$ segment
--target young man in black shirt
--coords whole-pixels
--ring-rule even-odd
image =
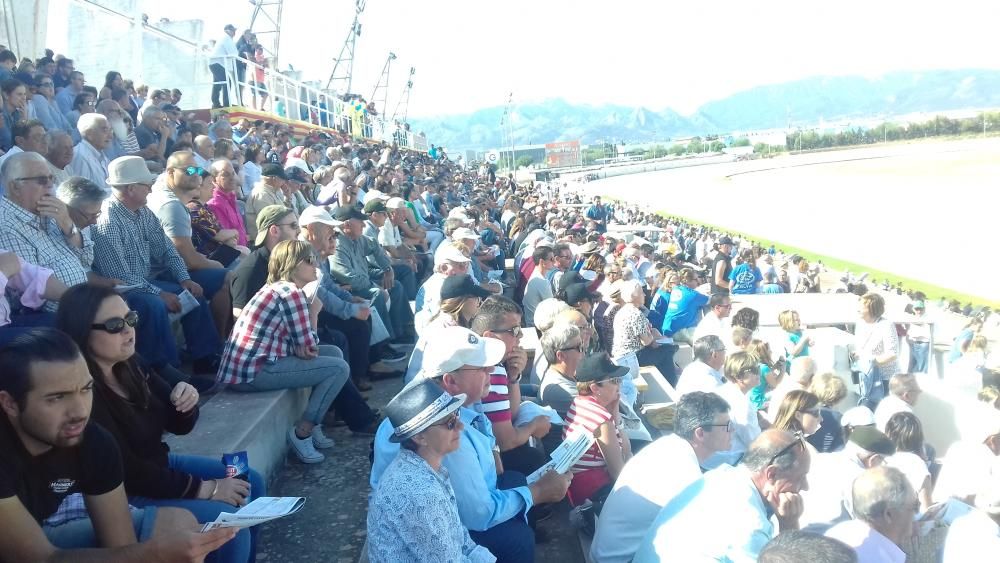
[[[184,510],[163,508],[130,512],[124,490],[120,453],[113,438],[97,424],[88,422],[92,404],[93,379],[74,341],[56,329],[44,328],[24,334],[0,350],[0,449],[0,553],[6,561],[197,561],[236,535],[232,529],[200,533],[193,515]]]

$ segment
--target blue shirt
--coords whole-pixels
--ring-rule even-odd
[[[642,541],[633,563],[648,563],[664,561],[676,561],[688,563],[710,562],[755,563],[763,547],[772,539],[773,527],[770,521],[770,510],[751,480],[750,471],[744,466],[722,465],[687,487],[664,506]]]
[[[647,316],[651,324],[665,334],[663,327],[663,323],[670,299],[670,294],[661,289],[657,289],[651,302],[649,312]]]
[[[730,291],[733,294],[755,294],[757,285],[763,278],[759,269],[747,263],[743,263],[735,267],[730,274],[729,279],[733,282]]]
[[[698,324],[700,311],[708,302],[708,297],[682,284],[678,284],[671,292],[670,299],[661,328],[661,334],[670,335],[682,329],[693,327]]]
[[[459,416],[464,425],[461,435],[459,449],[445,456],[442,465],[448,471],[455,494],[462,523],[470,530],[484,531],[519,515],[523,518],[534,503],[529,488],[524,486],[503,490],[497,489],[497,474],[493,451],[496,441],[490,421],[483,414],[472,408],[463,406],[459,410]],[[370,477],[371,488],[376,491],[382,475],[399,452],[401,446],[388,440],[394,429],[387,418],[379,425],[374,442],[374,460]]]

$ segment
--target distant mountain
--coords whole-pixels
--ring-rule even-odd
[[[658,112],[645,108],[608,104],[597,106],[571,104],[560,98],[516,106],[513,122],[518,145],[577,139],[585,144],[624,139],[633,143],[703,134],[724,134],[735,131],[775,128],[796,125],[905,114],[1000,106],[1000,70],[966,69],[916,72],[893,72],[874,79],[856,76],[808,78],[785,83],[756,87],[703,105],[692,115],[685,116],[669,109]],[[501,122],[504,107],[492,107],[468,114],[410,120],[415,130],[426,132],[431,142],[453,149],[481,149],[498,147],[502,143]]]

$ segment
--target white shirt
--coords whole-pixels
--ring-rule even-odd
[[[234,39],[225,33],[222,38],[217,41],[209,59],[209,64],[219,64],[225,66],[227,65],[226,57],[236,57],[238,54]]]
[[[1000,459],[986,445],[969,440],[957,442],[949,448],[933,491],[933,502],[940,502],[950,497],[962,499],[993,487],[1000,476]]]
[[[858,563],[905,563],[906,555],[899,547],[883,535],[870,527],[867,523],[859,520],[850,520],[836,525],[827,531],[825,535],[843,542],[854,549],[858,556]]]
[[[527,283],[522,301],[526,326],[534,326],[534,312],[540,302],[546,299],[553,297],[551,287],[548,281],[542,273],[540,268],[536,267],[533,272]]]
[[[426,326],[429,321],[438,311],[440,307],[442,285],[447,276],[438,272],[434,272],[424,283],[419,290],[423,292],[421,307],[416,313],[414,319],[415,329],[419,334]]]
[[[804,510],[800,520],[801,528],[813,524],[828,525],[848,517],[851,509],[853,481],[865,471],[858,460],[852,445],[849,449],[828,453],[818,453],[813,456],[809,474],[809,489],[799,492],[803,499]]]
[[[378,238],[379,244],[384,247],[394,248],[402,246],[402,239],[398,228],[387,219],[379,229]]]
[[[109,160],[103,152],[99,151],[84,138],[73,148],[74,155],[66,170],[70,175],[83,177],[110,192],[110,188],[107,184]]]
[[[714,391],[722,397],[730,406],[730,413],[733,429],[731,439],[730,452],[745,452],[749,446],[761,433],[756,409],[747,396],[739,388],[735,383],[728,382]]]
[[[693,342],[704,336],[711,335],[718,336],[724,342],[729,342],[731,339],[723,335],[726,329],[726,324],[725,319],[718,317],[715,313],[710,311],[709,313],[705,314],[697,326],[692,337]]]
[[[703,362],[696,360],[684,368],[678,380],[676,391],[680,397],[686,394],[694,391],[709,392],[717,392],[718,388],[726,382],[722,373],[712,368]]]
[[[902,451],[885,458],[886,465],[899,469],[907,479],[914,491],[919,493],[923,487],[930,473],[926,463],[921,457],[913,453]]]
[[[667,502],[703,475],[692,445],[681,437],[671,434],[660,438],[645,447],[627,463],[615,483],[614,488],[604,504],[593,540],[590,555],[596,563],[620,562],[626,563],[632,559],[644,535]]]
[[[876,425],[882,432],[885,432],[888,420],[894,415],[901,412],[907,412],[912,413],[912,407],[897,396],[890,394],[880,401],[874,413]]]

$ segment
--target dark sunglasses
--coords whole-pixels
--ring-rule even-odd
[[[202,176],[206,172],[203,167],[195,166],[189,166],[185,168],[180,168],[186,175],[191,176]]]
[[[794,432],[795,440],[770,458],[770,459],[766,465],[769,466],[773,464],[777,459],[795,447],[798,446],[805,450],[804,434],[800,431]]]
[[[444,426],[447,430],[452,431],[456,428],[459,423],[459,415],[457,410],[453,414],[443,421],[430,426]]]
[[[96,323],[91,325],[92,329],[104,331],[111,334],[117,334],[123,331],[126,325],[130,327],[135,327],[138,321],[138,313],[135,311],[130,311],[122,318],[112,318],[108,319],[102,323]]]
[[[515,326],[511,328],[503,330],[497,330],[491,331],[499,334],[504,333],[508,333],[512,335],[516,338],[520,338],[523,332],[520,326]]]

